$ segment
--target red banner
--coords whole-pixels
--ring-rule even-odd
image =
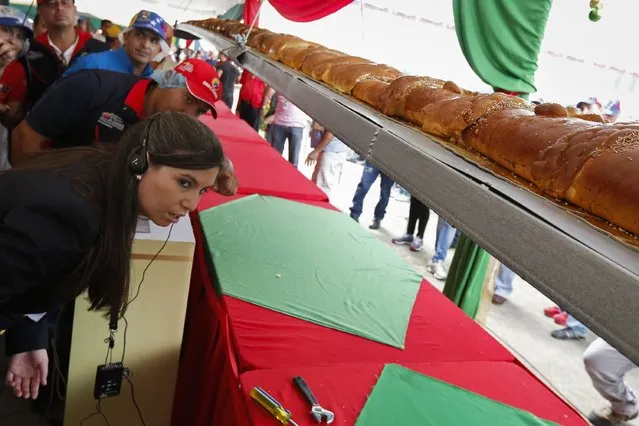
[[[244,6],[244,15],[243,17],[245,25],[249,25],[250,26],[253,22],[260,7],[260,0],[246,0]],[[259,16],[255,22],[256,27],[259,23]]]
[[[354,0],[268,0],[277,11],[284,17],[290,20],[298,22],[307,22],[317,20],[329,15],[339,10],[352,2]],[[244,21],[246,25],[251,25],[260,5],[260,0],[246,0],[244,7]]]

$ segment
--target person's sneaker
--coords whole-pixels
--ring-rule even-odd
[[[426,271],[431,274],[433,274],[435,271],[435,264],[436,266],[437,262],[431,260],[427,265],[426,267]]]
[[[414,252],[419,252],[423,250],[423,239],[419,237],[415,237],[410,245],[410,250]]]
[[[433,275],[436,279],[441,281],[446,280],[448,272],[444,266],[443,262],[439,262],[435,265]]]
[[[404,235],[392,239],[392,243],[399,245],[403,245],[412,243],[414,239],[414,236],[409,234],[404,234]]]
[[[560,308],[557,306],[553,306],[545,308],[544,309],[544,315],[550,318],[554,318],[554,316],[561,313],[562,312]]]
[[[561,312],[553,317],[554,320],[556,324],[564,326],[566,326],[568,317],[570,315],[566,312]]]
[[[359,218],[352,215],[350,215],[351,219],[352,219],[356,222],[359,223]]]
[[[585,339],[586,335],[585,333],[576,332],[574,328],[570,327],[566,327],[559,330],[555,330],[551,332],[551,336],[557,339],[562,340],[581,340]]]
[[[369,229],[373,230],[377,230],[380,229],[381,225],[381,221],[378,219],[374,219],[372,223],[369,227]]]
[[[594,410],[589,414],[588,419],[594,426],[609,426],[622,425],[625,423],[638,417],[638,411],[631,415],[626,415],[614,412],[610,407],[605,407],[601,409]]]

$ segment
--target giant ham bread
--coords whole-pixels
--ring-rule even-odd
[[[624,229],[639,235],[639,123],[607,124],[600,115],[583,115],[573,107],[566,108],[558,104],[543,104],[533,108],[527,101],[500,93],[476,94],[460,88],[452,82],[425,76],[405,76],[391,66],[375,64],[364,58],[350,56],[291,35],[273,33],[265,29],[253,28],[249,33],[248,26],[238,22],[213,18],[190,23],[233,38],[237,35],[247,36],[249,46],[344,93],[352,96],[387,115],[419,125],[425,133],[450,140],[465,149],[475,151],[533,184],[550,196],[566,200]]]

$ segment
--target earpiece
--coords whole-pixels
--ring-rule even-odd
[[[129,167],[131,172],[135,175],[143,175],[148,169],[148,153],[147,142],[149,135],[150,129],[154,120],[152,118],[145,130],[143,141],[141,147],[133,153],[130,158]]]

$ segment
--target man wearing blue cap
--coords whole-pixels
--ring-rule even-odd
[[[152,12],[142,10],[133,17],[128,28],[121,33],[124,46],[118,50],[98,53],[84,56],[75,61],[67,70],[64,77],[82,70],[93,69],[109,70],[137,75],[143,77],[149,77],[153,72],[150,62],[160,60],[170,52],[167,38],[169,27],[163,18]]]

